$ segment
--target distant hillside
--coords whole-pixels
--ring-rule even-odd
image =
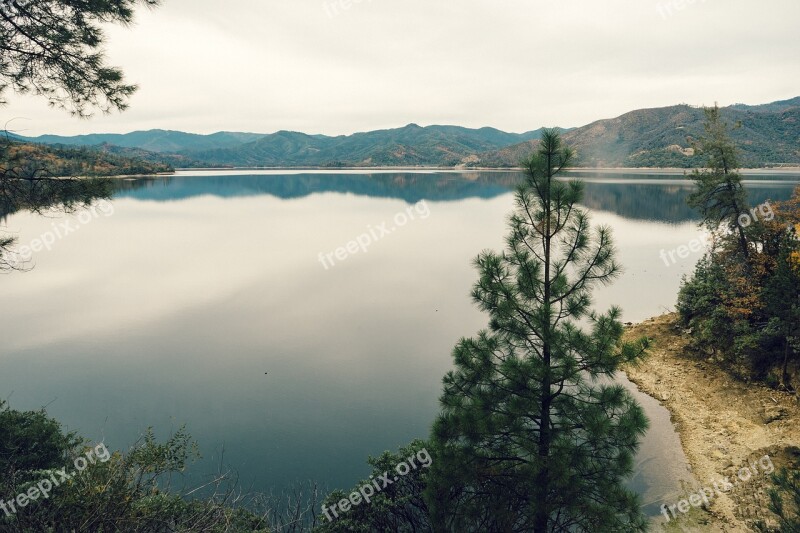
[[[139,160],[172,168],[187,168],[212,167],[216,165],[210,163],[199,161],[188,156],[182,154],[167,152],[154,152],[138,148],[121,147],[109,144],[102,144],[102,145],[82,147],[82,149],[94,150],[135,160]]]
[[[164,130],[139,131],[126,134],[94,134],[70,137],[47,135],[36,137],[16,137],[24,141],[51,144],[89,146],[101,146],[107,151],[114,147],[145,150],[146,154],[137,154],[145,159],[169,163],[177,167],[220,166],[417,166],[452,166],[462,164],[475,154],[538,138],[542,130],[537,130],[519,134],[509,133],[493,128],[472,129],[455,126],[436,126],[420,127],[414,123],[402,128],[381,130],[336,137],[285,131],[269,134],[226,132],[203,135]]]
[[[519,134],[508,133],[492,128],[471,129],[453,126],[436,126],[420,127],[414,123],[401,128],[374,131],[346,136],[331,137],[284,131],[265,136],[255,141],[236,147],[202,151],[186,151],[182,153],[200,160],[236,166],[409,166],[431,165],[436,166],[456,166],[471,158],[474,154],[499,148],[510,144],[539,138],[540,130]]]
[[[286,131],[269,134],[226,132],[204,135],[162,130],[139,131],[126,134],[97,134],[72,137],[44,136],[22,140],[99,147],[102,151],[180,167],[217,166],[255,167],[328,167],[423,166],[473,168],[478,167],[494,168],[515,167],[523,157],[530,154],[541,134],[541,129],[519,134],[505,132],[492,128],[471,129],[455,126],[421,126],[410,124],[401,128],[380,130],[335,137]],[[564,130],[564,138],[577,152],[576,167],[668,167],[689,168],[703,165],[703,159],[694,154],[693,144],[703,131],[704,114],[701,108],[683,105],[637,110],[616,118],[600,120],[579,128]],[[747,167],[800,165],[800,97],[756,106],[737,104],[723,109],[723,117],[731,124],[742,124],[731,134],[741,147],[742,164]]]
[[[637,110],[616,118],[597,121],[564,134],[564,140],[577,151],[576,167],[669,167],[688,168],[702,165],[704,160],[694,154],[693,143],[703,132],[704,113],[701,108],[680,105],[671,107]],[[732,131],[732,136],[740,148],[742,164],[747,167],[756,167],[800,164],[800,97],[791,100],[758,106],[731,106],[722,110],[723,118],[732,125],[739,123],[741,127]],[[530,152],[535,143],[528,142],[481,154],[477,158],[476,165],[495,167],[516,166],[522,157]]]
[[[800,97],[796,97],[788,100],[777,101],[772,103],[753,106],[744,104],[734,104],[729,108],[740,111],[767,112],[779,112],[788,110],[800,106]]]
[[[84,146],[111,145],[127,148],[136,148],[153,152],[175,152],[233,147],[263,137],[263,134],[235,132],[219,132],[208,135],[204,135],[175,131],[155,129],[157,130],[137,131],[125,134],[94,134],[74,136],[43,135],[38,137],[17,137],[21,140],[38,143]]]
[[[174,168],[167,164],[147,161],[141,158],[129,157],[113,152],[118,149],[107,150],[54,146],[30,143],[12,142],[3,145],[4,166],[15,168],[22,174],[30,174],[35,171],[38,175],[45,175],[62,177],[71,176],[106,176],[129,175],[148,175],[172,172]]]

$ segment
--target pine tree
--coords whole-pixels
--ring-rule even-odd
[[[790,468],[784,468],[772,476],[773,486],[768,493],[770,498],[769,509],[776,515],[777,527],[773,527],[761,520],[757,521],[754,525],[756,530],[765,533],[800,533],[800,469],[800,463],[796,463]]]
[[[158,5],[159,0],[1,0],[0,5],[0,106],[4,103],[1,95],[8,86],[18,93],[31,93],[45,98],[50,105],[68,110],[71,114],[82,117],[88,116],[90,108],[97,108],[104,112],[126,109],[129,97],[136,91],[136,86],[124,82],[122,70],[107,65],[103,47],[105,43],[102,25],[112,23],[127,25],[132,23],[135,5],[141,4],[151,7]]]
[[[793,263],[792,259],[800,248],[794,228],[786,232],[777,260],[776,269],[768,281],[762,295],[768,318],[768,328],[775,332],[782,340],[782,359],[780,385],[785,389],[791,389],[790,377],[788,369],[791,356],[795,353],[798,348],[800,333],[800,270]]]
[[[722,120],[719,107],[705,109],[705,135],[701,137],[696,148],[700,154],[707,157],[706,169],[694,171],[691,177],[697,185],[698,189],[687,198],[689,205],[699,210],[703,218],[703,224],[712,232],[716,231],[722,226],[733,231],[738,241],[739,250],[745,260],[749,255],[745,225],[739,218],[748,213],[747,195],[741,182],[741,175],[737,172],[740,166],[736,146],[730,138],[728,125]]]
[[[489,328],[474,338],[461,340],[454,349],[455,370],[445,375],[442,411],[434,425],[432,439],[437,451],[425,493],[436,531],[630,532],[646,530],[637,496],[624,487],[624,479],[632,473],[632,459],[649,424],[641,408],[623,387],[611,381],[621,364],[639,362],[648,342],[623,343],[619,308],[600,314],[591,311],[591,293],[594,286],[608,283],[620,273],[608,227],[592,230],[587,216],[577,205],[583,195],[582,183],[557,181],[556,176],[573,158],[555,131],[546,131],[536,154],[525,163],[526,179],[516,192],[516,209],[510,219],[505,252],[483,251],[474,262],[480,275],[471,295],[479,307],[490,315]]]

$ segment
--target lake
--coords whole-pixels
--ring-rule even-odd
[[[273,493],[312,479],[329,488],[348,488],[369,472],[365,458],[425,436],[437,412],[442,377],[451,367],[451,350],[460,337],[471,336],[488,323],[468,297],[477,275],[470,262],[484,248],[502,248],[516,172],[194,171],[156,179],[121,181],[110,205],[91,214],[41,216],[20,212],[5,218],[5,228],[26,244],[66,223],[73,231],[59,236],[48,249],[34,254],[32,271],[0,276],[2,296],[0,393],[16,410],[44,407],[71,430],[120,450],[129,447],[151,425],[162,438],[185,424],[204,455],[185,482],[191,487],[223,466],[237,470],[243,487]],[[586,180],[586,199],[594,223],[612,226],[625,272],[614,285],[596,292],[596,309],[620,304],[626,321],[638,321],[673,309],[681,277],[691,271],[700,251],[671,262],[661,255],[697,237],[696,214],[684,204],[690,185],[680,176],[581,172],[573,175]],[[651,514],[691,476],[667,412],[650,397],[639,395],[654,425],[643,443],[632,485],[642,494]],[[788,198],[800,175],[747,176],[752,204]],[[361,237],[364,246],[347,245]]]

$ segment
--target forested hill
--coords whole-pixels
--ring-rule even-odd
[[[422,126],[411,124],[400,128],[380,130],[335,137],[286,131],[269,134],[226,132],[203,135],[164,130],[139,131],[126,134],[98,134],[70,137],[45,136],[22,139],[28,141],[83,146],[103,144],[105,152],[142,150],[129,155],[150,161],[166,163],[178,167],[217,166],[250,167],[371,167],[424,166],[474,168],[478,167],[497,168],[517,166],[521,158],[531,152],[541,133],[541,129],[516,134],[490,128],[473,129],[454,126]],[[689,168],[702,165],[702,160],[694,152],[694,143],[703,130],[703,109],[684,104],[667,107],[636,110],[616,118],[600,120],[578,128],[563,130],[565,141],[577,150],[576,166],[584,167],[670,167]],[[731,134],[741,148],[743,166],[800,166],[800,97],[791,99],[762,105],[737,104],[722,109],[723,118],[732,125],[741,124]]]
[[[704,113],[701,108],[684,105],[633,111],[616,118],[597,121],[564,134],[564,140],[577,151],[577,166],[588,167],[669,167],[688,168],[702,165],[703,160],[694,153],[693,143],[703,132]],[[732,126],[739,124],[730,134],[741,150],[741,163],[747,167],[800,165],[800,97],[794,99],[758,106],[750,106],[739,104],[722,109],[722,118]],[[534,143],[522,143],[496,151],[479,154],[477,164],[494,167],[514,166],[524,154],[529,154]]]
[[[471,129],[454,126],[421,126],[410,124],[405,127],[367,132],[344,136],[312,135],[298,132],[282,131],[270,134],[260,134],[237,132],[220,132],[208,135],[201,135],[165,130],[138,131],[125,134],[97,134],[69,137],[46,135],[19,139],[30,142],[82,146],[93,146],[99,143],[132,149],[143,149],[162,157],[183,157],[183,162],[174,162],[176,166],[262,166],[285,167],[312,166],[330,167],[347,166],[452,166],[463,164],[476,154],[539,138],[542,129],[519,134],[505,132],[492,128]]]
[[[373,131],[345,136],[331,137],[284,131],[278,132],[240,146],[187,153],[203,160],[216,163],[240,166],[441,166],[450,167],[469,163],[475,154],[501,148],[510,144],[539,139],[541,129],[520,134],[508,133],[492,128],[471,129],[454,126],[432,126],[422,127],[416,124],[410,124],[401,128]]]
[[[20,175],[44,175],[60,177],[73,176],[151,175],[161,173],[174,172],[173,165],[159,161],[147,161],[148,154],[140,150],[127,151],[116,147],[66,147],[58,145],[52,146],[32,143],[11,141],[0,146],[0,154],[3,167],[14,169]]]

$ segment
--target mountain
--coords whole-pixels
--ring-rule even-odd
[[[688,168],[703,165],[703,159],[694,153],[693,143],[703,134],[704,114],[702,108],[678,105],[670,107],[636,110],[616,118],[597,121],[585,126],[571,130],[563,135],[565,141],[577,151],[576,167],[667,167]],[[740,149],[742,166],[755,167],[800,164],[800,97],[794,99],[757,106],[746,106],[739,104],[722,109],[722,117],[730,124],[739,126],[730,133]],[[530,153],[536,142],[526,142],[477,155],[476,165],[492,167],[516,166],[523,156]]]
[[[184,155],[205,161],[236,166],[426,166],[456,166],[469,159],[473,154],[495,149],[511,144],[538,138],[542,130],[520,134],[508,133],[492,128],[471,129],[454,126],[434,126],[422,127],[413,123],[402,128],[381,130],[336,137],[281,131],[235,147],[201,151],[183,151]]]
[[[455,126],[421,126],[410,124],[402,128],[373,131],[344,136],[311,135],[297,132],[281,131],[271,134],[226,132],[204,135],[165,130],[138,131],[126,134],[94,134],[69,137],[52,135],[44,135],[37,137],[15,137],[22,141],[49,144],[127,148],[147,151],[138,155],[179,166],[191,167],[204,166],[410,166],[420,165],[455,166],[476,153],[498,149],[505,146],[539,138],[542,129],[519,134],[506,132],[493,128],[472,129]],[[152,158],[151,152],[171,157]]]
[[[788,110],[792,108],[800,106],[800,97],[796,97],[791,99],[773,102],[774,103],[753,106],[744,104],[735,104],[729,107],[732,109],[742,111],[765,112],[779,112]]]
[[[472,168],[495,168],[514,167],[535,148],[541,129],[518,134],[487,127],[478,129],[437,125],[422,127],[415,123],[404,127],[337,136],[315,135],[285,130],[269,134],[226,132],[203,135],[165,130],[138,131],[126,134],[97,134],[69,137],[46,135],[22,140],[50,144],[93,146],[106,152],[117,149],[140,150],[129,154],[141,159],[181,167],[216,166],[259,167],[336,167],[419,166]],[[575,165],[581,167],[668,167],[689,168],[703,165],[703,159],[694,152],[694,144],[703,133],[704,114],[702,108],[685,105],[635,110],[615,118],[599,120],[579,128],[561,130],[565,139],[577,152]],[[722,109],[723,118],[732,125],[740,125],[731,135],[741,148],[741,163],[747,167],[800,165],[800,97],[761,105],[736,104]]]
[[[208,135],[195,134],[177,131],[154,129],[156,130],[138,131],[125,134],[94,134],[74,136],[43,135],[36,137],[25,137],[15,136],[21,140],[37,143],[85,146],[112,145],[127,148],[135,148],[159,153],[168,152],[175,152],[233,147],[263,137],[264,134],[236,132],[219,132]]]

